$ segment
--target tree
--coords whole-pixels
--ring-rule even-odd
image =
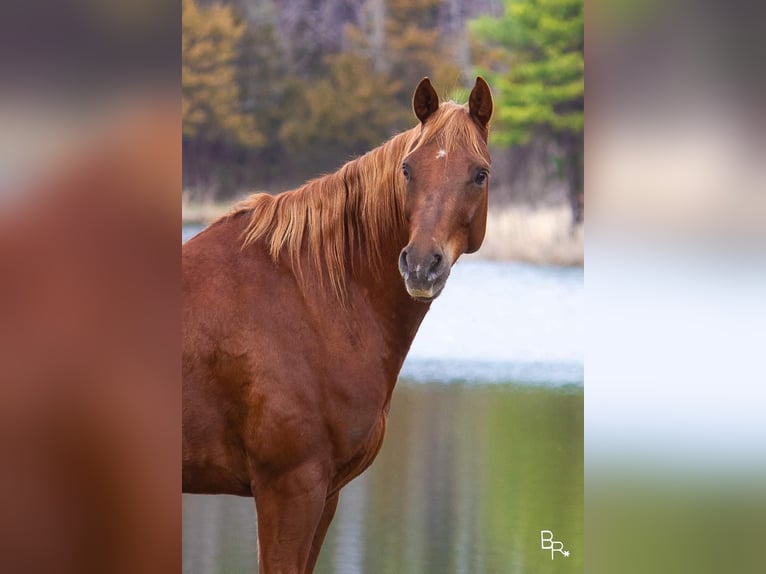
[[[284,121],[279,136],[293,149],[314,157],[327,169],[334,167],[338,159],[360,154],[376,147],[400,129],[412,117],[408,108],[402,108],[395,99],[402,86],[383,72],[375,72],[369,59],[361,55],[352,53],[340,53],[327,57],[327,71],[324,77],[304,87],[297,96],[302,104],[290,106],[294,113]]]
[[[272,178],[280,176],[284,169],[281,161],[284,151],[278,132],[287,115],[285,104],[288,87],[292,82],[286,60],[284,41],[278,30],[279,9],[274,0],[261,0],[254,2],[247,0],[238,0],[239,11],[247,26],[239,44],[239,57],[237,61],[237,80],[241,93],[241,110],[253,118],[257,129],[264,137],[263,145],[242,155],[236,165],[227,166],[229,171],[236,171],[240,176],[245,187],[254,182],[249,175],[254,165],[258,166],[258,186],[268,185]]]
[[[491,138],[494,145],[504,147],[528,143],[534,139],[555,140],[562,152],[561,157],[552,159],[560,163],[562,175],[567,179],[576,220],[581,216],[578,210],[582,188],[582,162],[584,109],[583,8],[583,0],[506,0],[504,14],[498,17],[480,17],[469,24],[476,43],[477,71],[486,77],[495,90],[495,111]]]
[[[238,45],[246,26],[237,22],[231,7],[216,4],[206,7],[198,6],[194,0],[183,0],[182,9],[182,105],[184,137],[210,143],[217,142],[233,143],[244,146],[258,146],[263,144],[264,136],[256,130],[252,116],[242,113],[239,87],[236,81],[237,70],[235,64],[238,54]]]
[[[387,59],[389,73],[403,84],[404,90],[400,99],[409,106],[413,89],[424,76],[430,76],[434,84],[445,90],[460,86],[460,71],[452,45],[442,41],[443,33],[439,26],[439,13],[443,0],[388,0],[385,27],[386,53],[383,57]]]
[[[439,12],[444,0],[369,0],[360,11],[360,22],[346,25],[342,51],[327,54],[322,61],[322,76],[302,82],[293,99],[285,98],[285,104],[293,111],[280,128],[280,137],[290,149],[316,160],[325,170],[338,163],[338,158],[347,158],[375,147],[392,135],[411,126],[414,120],[411,109],[412,90],[424,76],[429,76],[442,88],[457,85],[460,72],[449,46],[442,42],[439,26]]]
[[[478,64],[479,71],[487,76],[495,90],[497,111],[493,123],[493,142],[500,146],[526,143],[536,134],[582,133],[583,126],[584,61],[583,56],[583,11],[582,0],[505,0],[505,14],[497,18],[483,17],[471,22],[470,27],[484,51]]]

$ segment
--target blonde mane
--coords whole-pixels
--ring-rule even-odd
[[[352,255],[356,253],[368,261],[371,269],[379,269],[383,263],[381,249],[387,238],[401,234],[404,224],[405,181],[401,173],[402,161],[407,154],[425,144],[435,140],[448,151],[461,147],[481,157],[486,155],[483,138],[487,136],[468,114],[467,106],[445,101],[426,123],[395,136],[382,145],[344,165],[334,173],[309,181],[297,189],[274,196],[261,193],[252,195],[234,207],[233,213],[251,211],[250,220],[244,234],[243,249],[260,240],[264,242],[275,263],[283,253],[289,258],[300,281],[304,278],[300,259],[305,253],[310,268],[322,284],[326,275],[332,289],[342,302],[345,298],[346,278],[355,259]]]

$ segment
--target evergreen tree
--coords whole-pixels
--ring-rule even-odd
[[[499,17],[481,17],[471,22],[470,28],[475,38],[477,71],[485,76],[493,87],[495,95],[495,111],[490,141],[500,147],[525,144],[533,140],[554,140],[562,153],[550,159],[557,165],[561,178],[567,181],[575,221],[582,220],[582,187],[584,103],[583,14],[583,0],[505,0],[505,12]]]
[[[583,126],[584,63],[583,58],[583,0],[506,0],[504,14],[498,18],[480,17],[469,25],[479,45],[478,71],[483,74],[494,88],[496,111],[493,124],[493,142],[500,146],[526,143],[536,134],[582,133]]]

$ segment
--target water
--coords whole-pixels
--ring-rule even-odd
[[[583,343],[584,303],[582,270],[469,260],[456,264],[443,294],[435,301],[414,342],[394,394],[384,446],[372,467],[342,491],[339,506],[315,571],[321,574],[583,572]],[[183,572],[190,573],[254,572],[258,567],[253,499],[233,497],[185,495],[183,513]],[[550,530],[571,554],[567,558],[541,549],[540,530]],[[185,239],[197,232],[185,229]]]
[[[190,239],[200,231],[202,230],[202,226],[192,225],[184,225],[182,228],[182,243],[187,241]]]
[[[584,309],[583,274],[582,268],[554,268],[507,262],[459,261],[454,267],[445,290],[433,304],[416,337],[402,371],[402,376],[410,379],[451,381],[457,379],[472,382],[508,382],[559,384],[583,382]]]

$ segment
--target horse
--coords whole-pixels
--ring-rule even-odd
[[[478,76],[465,106],[441,101],[427,77],[418,84],[411,102],[419,124],[329,174],[277,195],[255,194],[234,206],[229,213],[188,241],[182,249],[183,492],[192,493],[222,493],[255,498],[259,573],[312,573],[342,488],[369,467],[381,448],[394,385],[411,343],[432,301],[441,293],[458,256],[478,250],[485,236],[490,162],[487,141],[493,106],[489,85]]]

